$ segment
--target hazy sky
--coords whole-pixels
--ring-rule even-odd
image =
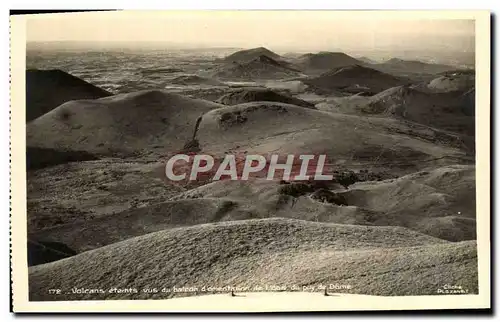
[[[352,50],[378,48],[417,48],[450,46],[457,49],[470,46],[470,41],[474,39],[474,20],[446,19],[434,12],[416,17],[414,13],[393,12],[389,15],[378,12],[358,12],[354,13],[325,11],[194,11],[136,11],[106,12],[33,15],[27,21],[27,41],[44,41],[171,42],[193,46],[199,45],[206,46],[248,47],[265,46],[270,48],[311,49],[317,50],[339,48]]]

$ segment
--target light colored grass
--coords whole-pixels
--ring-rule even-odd
[[[477,291],[476,258],[475,242],[451,243],[398,227],[374,227],[328,224],[276,218],[278,219],[252,220],[200,225],[152,233],[83,253],[70,258],[30,268],[30,300],[156,298],[174,296],[162,294],[126,294],[48,295],[48,288],[59,288],[69,293],[73,287],[109,289],[113,287],[124,288],[203,286],[286,284],[309,285],[317,283],[337,283],[352,284],[352,293],[387,295],[434,294],[441,283],[460,284],[472,292]],[[190,294],[175,294],[184,297]]]

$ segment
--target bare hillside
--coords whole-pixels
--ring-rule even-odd
[[[359,93],[363,92],[376,93],[387,89],[396,86],[404,85],[409,83],[408,79],[398,77],[373,69],[359,65],[350,65],[352,66],[341,67],[333,69],[318,76],[304,81],[308,85],[312,86],[320,92],[329,93],[340,91],[351,93]]]
[[[225,61],[230,62],[248,62],[260,57],[261,56],[266,56],[275,60],[281,60],[282,58],[281,56],[264,47],[259,47],[250,49],[238,51],[224,58]]]
[[[318,53],[309,53],[301,56],[296,60],[295,64],[300,69],[312,74],[316,73],[320,73],[328,71],[332,69],[349,66],[363,64],[363,62],[352,57],[344,53],[340,52],[320,52]]]
[[[451,243],[397,227],[372,227],[348,225],[336,225],[295,220],[273,219],[269,220],[254,220],[202,225],[157,232],[110,245],[55,262],[31,267],[29,271],[30,291],[30,300],[121,299],[148,299],[195,295],[197,292],[161,292],[162,287],[171,289],[175,286],[247,286],[251,287],[275,284],[304,286],[322,283],[333,283],[350,284],[350,293],[386,295],[435,294],[437,289],[445,283],[462,285],[471,293],[477,293],[477,257],[474,242]],[[96,293],[72,294],[74,288],[97,289]],[[65,291],[64,295],[51,295],[46,292],[46,288],[59,288]],[[145,288],[158,288],[158,293],[144,293]],[[126,289],[130,291],[118,293],[111,288]],[[420,283],[407,283],[417,279]]]
[[[136,92],[128,94],[121,94],[100,99],[73,101],[62,105],[27,125],[27,144],[34,147],[62,149],[72,149],[111,155],[122,153],[137,153],[144,150],[155,150],[165,153],[182,149],[183,145],[192,137],[195,124],[199,116],[208,111],[223,106],[212,102],[196,99],[192,99],[165,91],[154,90]]]

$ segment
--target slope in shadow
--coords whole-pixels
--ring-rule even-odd
[[[95,99],[112,95],[112,94],[89,83],[83,80],[58,69],[52,70],[44,70],[30,69],[26,71],[26,122],[33,120],[64,103],[72,100],[87,99]]]
[[[160,90],[149,90],[125,94],[121,94],[94,100],[86,100],[72,101],[64,104],[31,122],[27,125],[27,143],[31,146],[43,148],[54,148],[60,150],[77,150],[110,155],[128,154],[156,150],[160,153],[167,153],[181,149],[185,142],[191,138],[193,128],[198,117],[209,110],[224,106],[213,102],[190,98]]]
[[[32,170],[39,169],[65,163],[72,162],[82,161],[97,160],[98,157],[90,153],[83,151],[59,151],[54,149],[48,148],[44,148],[32,147],[28,146],[26,152],[27,170]]]
[[[361,108],[361,112],[368,114],[392,116],[440,129],[459,133],[471,136],[475,135],[475,120],[473,116],[474,107],[472,103],[474,99],[468,99],[467,95],[474,95],[473,92],[464,94],[457,92],[435,93],[424,92],[407,86],[400,86],[389,89],[371,97],[366,105]]]
[[[59,260],[65,258],[73,256],[78,253],[64,244],[59,242],[47,241],[42,241],[28,240],[27,248],[28,250],[28,266],[38,265]]]
[[[320,76],[305,80],[303,82],[310,86],[316,91],[320,93],[336,93],[336,91],[340,91],[350,93],[363,93],[361,92],[377,93],[392,87],[408,84],[409,80],[401,77],[397,77],[377,70],[359,65],[354,65],[337,68],[322,74]]]
[[[336,68],[354,65],[362,65],[363,62],[352,57],[344,53],[340,52],[321,52],[317,53],[311,53],[303,55],[298,58],[296,62],[296,66],[308,73],[319,73],[327,71]]]

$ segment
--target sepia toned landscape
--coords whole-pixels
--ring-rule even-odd
[[[306,32],[291,17],[286,27],[252,39],[247,28],[239,38],[230,30],[225,38],[211,19],[201,23],[210,26],[198,29],[203,41],[185,34],[182,43],[165,32],[146,40],[122,30],[113,41],[94,39],[81,18],[85,37],[71,33],[79,23],[55,34],[61,39],[45,39],[40,27],[64,23],[39,19],[29,27],[26,54],[26,144],[29,293],[30,301],[141,299],[158,299],[218,293],[269,291],[302,291],[340,293],[387,296],[479,293],[476,235],[475,98],[475,65],[474,20],[396,21],[391,29],[388,21],[374,22],[371,30],[348,28],[350,22],[336,22],[338,30],[329,29],[328,20],[312,23]],[[165,178],[165,162],[176,153],[208,154],[222,159],[227,154],[250,155],[327,155],[329,165],[335,170],[333,180],[302,182],[263,178],[175,183]],[[239,24],[225,16],[218,19],[228,27]],[[110,34],[114,29],[107,24],[100,27],[102,34]],[[324,33],[312,33],[323,24]],[[162,22],[161,15],[150,19]],[[301,42],[309,31],[311,37]]]

